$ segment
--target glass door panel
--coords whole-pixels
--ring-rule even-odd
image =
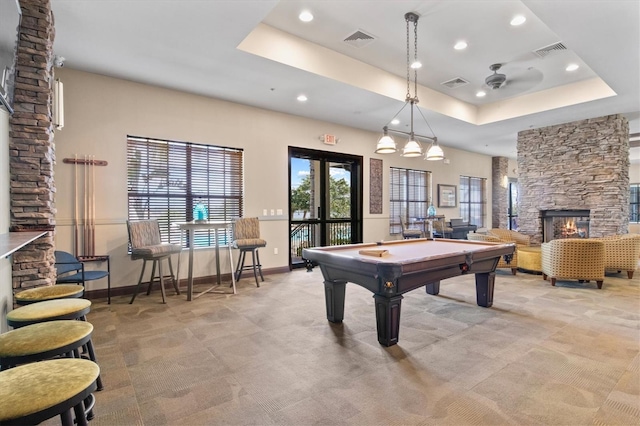
[[[339,154],[297,149],[290,149],[290,230],[290,262],[292,267],[303,266],[302,248],[309,247],[348,244],[360,241],[362,229],[361,218],[361,172],[361,157],[346,156]],[[360,160],[355,162],[353,158]]]

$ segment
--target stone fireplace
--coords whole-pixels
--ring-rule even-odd
[[[590,214],[590,210],[541,210],[540,215],[542,226],[542,241],[547,242],[555,239],[578,238],[589,238]]]
[[[629,233],[630,168],[629,151],[629,127],[627,119],[619,114],[582,120],[548,127],[518,132],[517,153],[519,195],[518,214],[520,232],[530,236],[533,243],[543,242],[543,224],[541,218],[541,211],[583,210],[589,213],[583,216],[589,219],[588,233],[590,237]]]

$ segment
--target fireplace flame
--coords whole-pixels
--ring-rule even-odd
[[[564,227],[563,228],[562,233],[565,238],[568,237],[575,235],[578,232],[577,227],[574,220],[572,219],[568,219],[565,223]]]

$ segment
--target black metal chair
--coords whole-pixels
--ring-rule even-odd
[[[55,251],[55,266],[57,271],[56,284],[82,284],[82,286],[86,288],[86,282],[107,278],[108,284],[108,296],[110,300],[110,272],[102,270],[85,270],[85,265],[76,257],[70,253],[63,251]]]

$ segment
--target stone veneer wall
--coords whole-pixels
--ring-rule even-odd
[[[492,209],[491,228],[499,228],[508,229],[508,217],[507,213],[508,209],[508,193],[505,184],[507,183],[508,169],[508,158],[502,157],[492,157]]]
[[[519,132],[517,145],[520,194],[519,205],[519,226],[522,233],[532,236],[533,242],[539,243],[543,237],[539,210],[590,209],[590,236],[595,237],[628,232],[630,187],[629,182],[629,128],[627,119],[618,114]]]
[[[16,72],[14,112],[10,120],[10,175],[11,231],[26,231],[45,230],[50,232],[13,255],[13,289],[55,284],[53,229],[55,225],[55,186],[53,171],[55,159],[53,138],[52,109],[53,59],[54,22],[49,0],[20,0],[22,15]]]

